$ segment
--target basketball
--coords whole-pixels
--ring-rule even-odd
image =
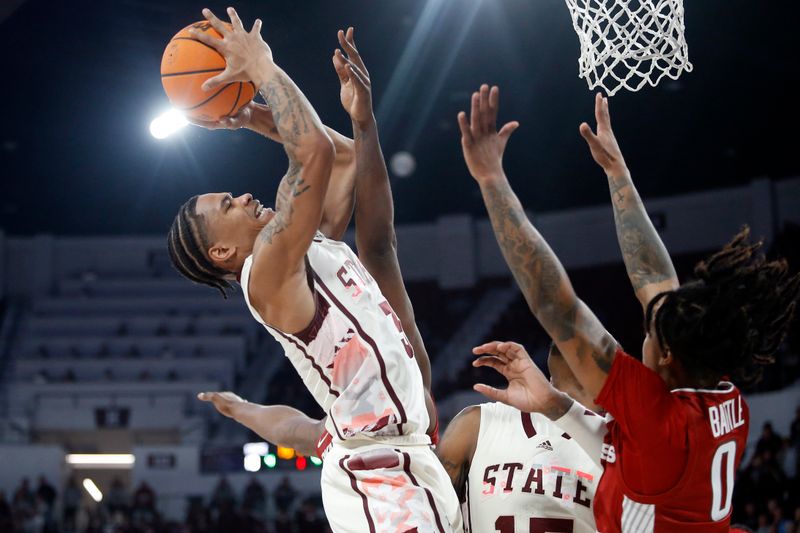
[[[219,74],[226,68],[226,62],[222,55],[214,49],[192,37],[188,31],[192,28],[209,33],[216,38],[222,39],[221,34],[214,29],[208,21],[200,21],[187,26],[175,35],[168,44],[162,57],[161,70],[162,85],[172,105],[188,117],[206,121],[216,121],[222,118],[234,115],[244,106],[252,100],[256,92],[255,84],[251,82],[231,82],[207,92],[200,87],[206,80]]]

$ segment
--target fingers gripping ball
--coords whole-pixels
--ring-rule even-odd
[[[256,92],[255,84],[251,82],[233,82],[206,92],[201,87],[206,80],[219,74],[225,69],[226,63],[222,55],[214,49],[192,37],[188,32],[192,28],[208,33],[221,40],[223,36],[214,29],[208,21],[201,21],[190,25],[178,32],[169,42],[162,57],[161,70],[161,80],[166,93],[172,105],[188,116],[199,120],[216,121],[235,114],[252,100]]]

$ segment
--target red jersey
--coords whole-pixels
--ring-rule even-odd
[[[744,452],[749,424],[749,410],[738,389],[732,383],[722,382],[715,390],[678,389],[671,391],[657,374],[620,350],[617,354],[606,382],[596,401],[610,416],[602,454],[603,474],[595,499],[595,515],[598,530],[603,533],[620,532],[729,532],[734,476]]]

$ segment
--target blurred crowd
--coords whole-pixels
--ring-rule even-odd
[[[156,491],[144,481],[131,493],[120,479],[115,479],[99,504],[87,503],[75,478],[70,478],[61,493],[44,477],[40,477],[37,486],[33,487],[28,478],[22,480],[10,499],[0,490],[0,532],[41,533],[219,533],[232,531],[247,533],[325,533],[330,531],[322,509],[321,496],[300,496],[286,476],[270,495],[256,477],[252,478],[241,494],[237,493],[226,478],[222,476],[209,497],[193,497],[187,503],[184,521],[167,520],[159,510],[159,500]]]
[[[788,436],[781,436],[774,429],[771,423],[764,424],[760,438],[757,442],[751,458],[741,466],[737,476],[733,499],[733,523],[741,525],[756,533],[791,533],[800,531],[800,464],[798,460],[800,453],[800,408],[798,408]]]

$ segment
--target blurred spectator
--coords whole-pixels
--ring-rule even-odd
[[[325,528],[326,524],[318,515],[318,509],[313,499],[309,498],[304,500],[301,507],[295,514],[295,523],[297,527],[297,533],[320,533]]]
[[[46,384],[51,381],[51,377],[46,369],[40,369],[35,375],[33,379],[33,383],[41,385],[42,384]]]
[[[266,491],[262,484],[253,476],[244,491],[242,506],[243,511],[247,514],[252,514],[258,517],[264,517],[266,509]]]
[[[109,346],[106,342],[102,342],[97,355],[101,358],[105,358],[109,356],[110,356],[110,348]]]
[[[288,477],[285,476],[282,480],[280,484],[275,490],[274,497],[276,506],[279,511],[288,512],[296,496],[296,491],[292,486]]]
[[[115,380],[115,377],[113,372],[111,368],[106,368],[104,371],[103,376],[103,380],[106,381],[111,382]]]
[[[143,382],[152,380],[151,379],[151,375],[148,369],[144,369],[139,373],[138,377],[138,380]]]
[[[166,376],[167,381],[177,381],[178,379],[178,375],[175,369],[169,369]]]
[[[289,515],[286,511],[279,510],[276,517],[275,522],[275,533],[293,533],[293,526],[292,521]]]
[[[48,507],[54,507],[57,494],[56,489],[48,482],[44,476],[39,476],[39,485],[37,489],[37,494]]]
[[[30,486],[29,478],[23,478],[18,488],[16,490],[12,502],[14,508],[22,510],[25,512],[32,512],[35,505],[35,496]]]
[[[164,322],[161,322],[157,327],[155,334],[157,336],[164,336],[168,335],[169,331],[168,327],[167,326]]]
[[[37,350],[37,354],[39,357],[48,358],[50,354],[48,349],[46,345],[44,344],[39,344]]]
[[[75,531],[76,519],[81,497],[81,493],[76,478],[71,475],[64,490],[64,494],[62,504],[63,516],[65,528],[71,531]]]
[[[76,377],[74,372],[72,368],[67,368],[61,379],[62,382],[69,383],[73,383],[76,381]]]
[[[782,448],[782,438],[774,432],[771,422],[766,422],[763,426],[761,435],[756,446],[756,454],[760,454],[768,450],[774,458]]]
[[[38,502],[42,512],[44,523],[44,528],[48,531],[55,530],[55,507],[57,495],[56,489],[48,482],[44,476],[39,476],[39,484],[36,493]]]
[[[138,345],[132,343],[128,350],[126,355],[129,357],[140,357],[141,353],[139,349]]]
[[[219,509],[230,506],[231,507],[235,506],[236,500],[234,492],[226,477],[222,476],[219,481],[214,490],[211,499],[211,505],[212,509]]]
[[[72,344],[69,348],[69,352],[72,357],[76,358],[80,358],[82,354],[80,350],[77,346],[73,345]]]
[[[0,491],[0,531],[4,532],[13,530],[13,518],[11,506],[8,501],[4,491]]]
[[[191,497],[189,500],[189,504],[187,512],[187,516],[185,521],[189,531],[192,532],[203,532],[208,531],[211,527],[211,520],[208,509],[205,506],[201,497]]]
[[[791,424],[790,429],[790,441],[792,445],[796,446],[800,446],[800,406],[796,410],[795,417]]]
[[[119,478],[114,478],[105,499],[109,513],[113,514],[117,512],[126,513],[128,510],[129,496],[124,484]]]
[[[133,528],[145,529],[153,527],[158,522],[158,516],[155,507],[155,502],[156,496],[154,491],[147,483],[143,481],[134,493],[133,502],[131,512],[131,520]]]

